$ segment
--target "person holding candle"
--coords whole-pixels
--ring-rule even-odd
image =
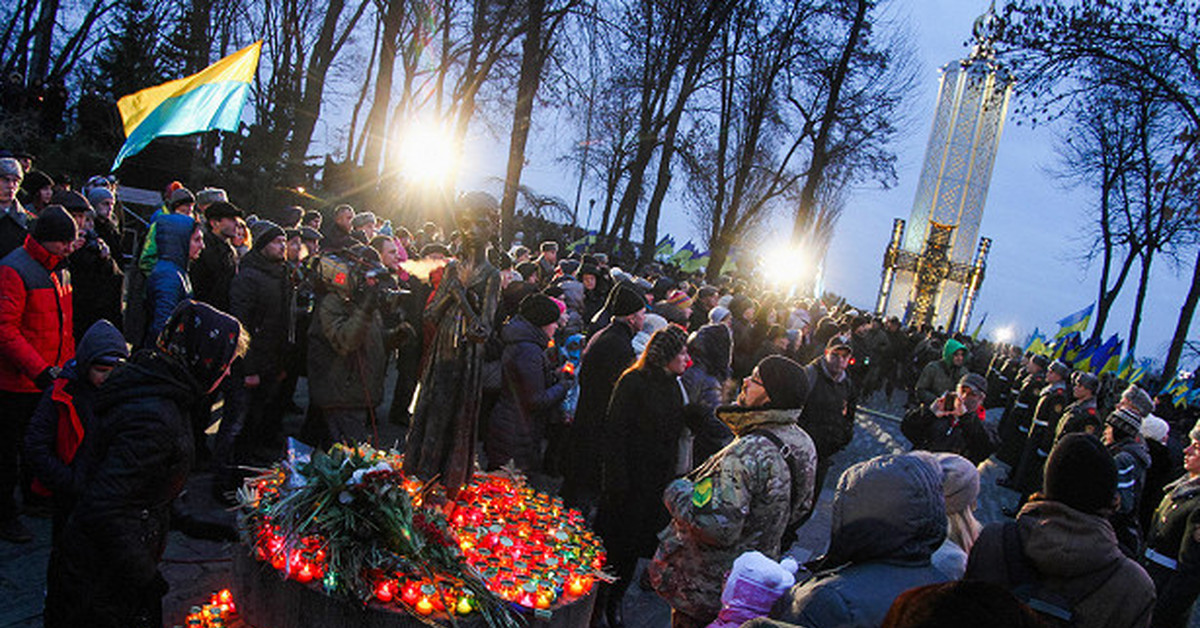
[[[563,370],[561,379],[556,372],[555,363],[548,357],[547,350],[563,312],[562,303],[540,292],[524,297],[520,305],[519,314],[510,319],[500,334],[505,346],[501,360],[502,385],[499,398],[491,413],[484,445],[489,471],[510,463],[525,472],[535,482],[542,479],[543,463],[542,441],[546,426],[560,417],[560,406],[574,380],[573,374]]]
[[[803,366],[785,357],[775,355],[764,358],[745,380],[736,405],[718,408],[716,415],[737,437],[682,479],[673,480],[662,495],[672,519],[649,568],[651,582],[658,594],[672,605],[672,625],[676,627],[705,626],[719,617],[724,577],[738,556],[754,549],[777,561],[780,556],[785,529],[798,524],[813,512],[817,454],[813,441],[796,422],[810,387]]]
[[[662,492],[671,481],[688,470],[680,468],[681,437],[684,433],[686,396],[679,378],[687,366],[686,332],[678,326],[669,325],[654,334],[641,356],[619,379],[613,392],[607,419],[604,425],[602,484],[603,488],[595,528],[604,541],[610,563],[618,578],[605,594],[604,603],[597,601],[596,612],[604,614],[610,626],[622,626],[621,603],[639,558],[652,556],[657,544],[657,533],[671,520],[661,501]]]

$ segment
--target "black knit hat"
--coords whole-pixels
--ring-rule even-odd
[[[1046,462],[1043,483],[1043,493],[1047,499],[1060,502],[1076,510],[1094,515],[1112,506],[1117,484],[1117,471],[1113,458],[1098,438],[1091,434],[1073,433],[1065,436],[1055,445]]]
[[[550,324],[558,320],[560,316],[560,310],[555,300],[545,294],[533,293],[525,297],[520,303],[519,309],[520,315],[535,326],[542,327]]]
[[[71,215],[60,205],[50,205],[43,209],[39,214],[33,228],[32,237],[39,242],[70,242],[76,240],[78,227]]]
[[[254,223],[250,228],[252,235],[252,250],[258,250],[278,237],[285,234],[281,227],[270,221],[265,220],[261,220]]]
[[[186,188],[181,187],[173,191],[170,196],[168,207],[172,212],[181,205],[195,203],[195,198],[191,191]]]
[[[612,288],[609,294],[606,305],[613,316],[618,317],[631,315],[645,308],[646,304],[644,298],[639,291],[624,283],[619,283]]]
[[[798,363],[788,358],[777,355],[771,355],[760,361],[756,368],[768,397],[767,407],[778,409],[797,409],[803,406],[811,389],[803,367]]]
[[[686,347],[687,333],[679,326],[669,324],[652,335],[646,346],[644,354],[644,363],[648,366],[663,368]]]
[[[1105,424],[1113,427],[1114,430],[1129,438],[1137,437],[1140,434],[1143,417],[1139,415],[1137,411],[1129,408],[1119,407],[1107,416],[1105,420]]]

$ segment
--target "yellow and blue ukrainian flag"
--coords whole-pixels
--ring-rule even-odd
[[[124,159],[140,151],[157,137],[186,135],[217,129],[231,131],[237,130],[258,62],[262,45],[261,40],[220,60],[196,74],[142,90],[123,97],[117,103],[127,139],[116,157],[112,169],[116,170]]]
[[[1056,339],[1064,337],[1073,332],[1084,332],[1087,328],[1094,308],[1094,304],[1089,304],[1088,306],[1078,311],[1063,318],[1058,321],[1060,328],[1055,335]]]

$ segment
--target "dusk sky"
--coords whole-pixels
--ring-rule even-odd
[[[1056,129],[1042,126],[1035,129],[1011,116],[1011,110],[1001,138],[980,234],[994,239],[987,274],[970,326],[971,330],[986,313],[985,335],[1009,326],[1020,341],[1036,327],[1053,334],[1056,320],[1096,300],[1099,266],[1084,268],[1079,258],[1087,244],[1080,238],[1088,222],[1087,210],[1095,205],[1095,192],[1089,188],[1068,189],[1049,172],[1057,166],[1054,144]],[[919,78],[909,104],[909,124],[893,147],[898,157],[898,185],[886,191],[870,185],[851,192],[826,261],[826,286],[860,308],[872,309],[879,286],[882,257],[894,217],[908,219],[929,133],[941,66],[969,54],[964,42],[970,37],[973,20],[988,8],[988,0],[922,0],[918,2],[893,2],[886,11],[892,27],[909,30],[917,55]],[[1164,357],[1189,283],[1194,254],[1188,253],[1181,268],[1173,268],[1165,257],[1155,261],[1140,334],[1138,357]],[[566,147],[530,145],[523,183],[573,202],[577,174],[555,159]],[[470,158],[462,184],[465,190],[490,177],[503,177],[506,137],[477,138],[482,153],[495,152],[495,158]],[[668,199],[659,233],[672,233],[680,243],[690,238],[700,243],[704,240],[677,198]],[[1127,338],[1136,285],[1136,275],[1128,281],[1105,330]],[[576,139],[577,133],[556,133],[558,125],[567,123],[542,109],[534,111],[535,138]],[[791,218],[778,217],[775,232],[790,232]],[[601,197],[585,188],[583,208],[588,197]]]

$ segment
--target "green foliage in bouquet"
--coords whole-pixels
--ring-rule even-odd
[[[293,479],[263,483],[278,490],[259,491],[253,479],[238,495],[243,508],[242,529],[251,533],[265,523],[280,532],[286,548],[312,547],[312,541],[319,538],[326,565],[324,583],[331,593],[367,602],[372,598],[376,578],[383,574],[413,574],[429,578],[446,577],[462,582],[462,588],[473,597],[473,605],[493,628],[510,628],[523,625],[519,615],[510,611],[505,601],[488,590],[476,570],[466,563],[440,507],[446,501],[431,483],[420,484],[399,472],[399,456],[362,445],[353,448],[337,443],[328,453],[314,452],[309,462],[299,464]],[[434,626],[433,620],[413,615]],[[453,613],[449,614],[450,622],[457,625]],[[276,468],[271,475],[287,473]]]

